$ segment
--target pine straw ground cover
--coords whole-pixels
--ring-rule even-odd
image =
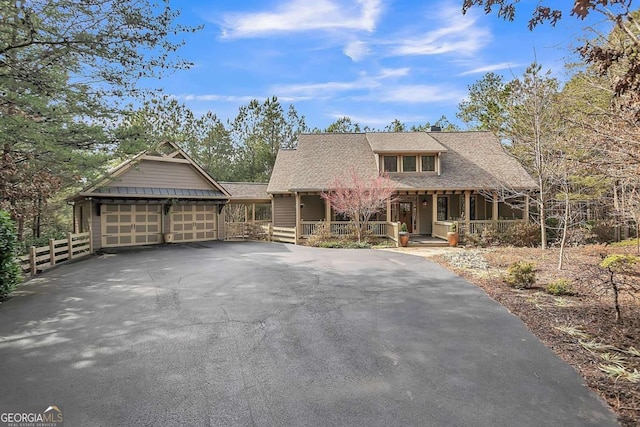
[[[606,246],[586,246],[568,249],[564,270],[557,270],[558,249],[498,247],[486,249],[468,249],[431,258],[456,272],[481,288],[491,297],[519,317],[536,336],[560,357],[575,368],[584,378],[585,383],[600,394],[619,416],[619,420],[623,426],[640,426],[640,294],[624,297],[622,301],[622,324],[616,323],[612,296],[596,286],[594,275],[603,255],[624,253],[635,254],[637,249]],[[510,287],[504,282],[504,275],[509,265],[518,260],[535,262],[536,282],[531,289],[517,290]],[[569,279],[573,295],[553,296],[545,292],[545,285],[559,279]]]

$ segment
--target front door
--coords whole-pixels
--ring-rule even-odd
[[[412,221],[413,203],[411,202],[399,202],[399,223],[406,223],[408,230],[408,232],[413,233],[413,219]]]

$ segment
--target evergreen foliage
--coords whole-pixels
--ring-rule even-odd
[[[16,286],[21,280],[21,270],[16,257],[17,238],[16,234],[16,230],[8,212],[0,210],[0,300],[5,298]]]

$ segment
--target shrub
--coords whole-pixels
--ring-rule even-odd
[[[500,236],[500,240],[504,243],[519,247],[535,247],[539,245],[541,240],[540,226],[535,224],[521,222],[523,223],[517,223],[507,228],[507,230]]]
[[[0,211],[0,299],[4,299],[16,286],[21,280],[21,270],[16,258],[17,239],[16,234],[15,227],[8,213],[4,211]]]
[[[319,221],[312,235],[307,239],[307,243],[309,246],[322,247],[327,247],[322,245],[322,243],[334,240],[331,234],[331,228],[329,223],[324,221]]]
[[[531,288],[536,281],[535,274],[535,264],[531,262],[518,261],[513,263],[508,267],[505,281],[512,287],[518,289],[524,289]]]
[[[622,317],[620,303],[620,294],[625,292],[633,296],[640,291],[640,284],[638,280],[639,274],[637,270],[637,265],[640,261],[640,257],[631,255],[617,254],[611,254],[613,255],[603,256],[603,260],[599,263],[598,267],[605,273],[605,277],[600,286],[613,294],[616,317],[617,322],[622,323]]]
[[[562,278],[549,283],[545,288],[546,292],[552,295],[558,296],[563,295],[569,295],[573,294],[570,280]]]
[[[490,224],[485,227],[480,234],[482,243],[481,246],[490,246],[493,244],[498,244],[500,241],[500,232],[498,229],[496,224]]]
[[[356,242],[348,242],[345,247],[347,248],[354,249],[370,249],[372,245],[368,243],[363,241],[359,242],[355,241]]]
[[[340,241],[336,240],[327,240],[325,241],[318,242],[315,246],[323,248],[342,248],[344,247],[344,243]]]
[[[336,248],[359,249],[367,249],[372,248],[370,244],[366,242],[359,242],[345,239],[339,240],[328,240],[320,242],[315,246],[325,248]]]

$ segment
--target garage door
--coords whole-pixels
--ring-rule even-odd
[[[161,205],[124,205],[120,204],[106,205],[101,205],[102,243],[102,247],[129,246],[136,245],[157,244],[162,242],[161,233]]]
[[[213,205],[174,205],[171,209],[171,229],[174,236],[174,242],[180,242],[208,240],[217,239],[217,206]]]

